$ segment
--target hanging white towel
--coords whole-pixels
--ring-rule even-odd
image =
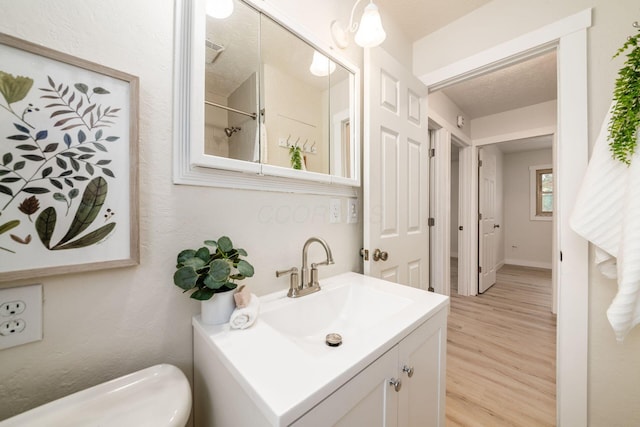
[[[230,327],[233,329],[245,329],[249,327],[254,323],[258,316],[259,312],[259,299],[256,295],[252,294],[248,305],[242,308],[236,308],[233,312],[230,317]]]
[[[595,245],[595,262],[602,274],[609,278],[617,278],[618,291],[607,312],[608,319],[616,335],[617,341],[622,342],[630,330],[640,323],[640,137],[638,147],[628,166],[613,158],[609,149],[608,128],[611,117],[611,108],[600,130],[576,203],[570,222],[571,227],[580,235]]]

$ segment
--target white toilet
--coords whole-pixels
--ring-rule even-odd
[[[182,371],[173,365],[159,364],[112,380],[56,400],[0,422],[0,427],[176,427],[184,427],[190,415],[192,400],[190,384]]]

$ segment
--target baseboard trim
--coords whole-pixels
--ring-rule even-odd
[[[552,263],[541,262],[524,260],[514,259],[505,259],[503,264],[515,265],[519,266],[539,268],[546,269],[552,269]]]

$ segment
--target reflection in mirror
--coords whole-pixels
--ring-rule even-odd
[[[337,68],[329,76],[330,82],[329,105],[330,135],[329,135],[331,159],[331,168],[330,173],[333,175],[348,178],[355,178],[356,169],[355,164],[354,148],[352,145],[352,140],[353,130],[351,125],[352,115],[352,97],[353,75],[344,67],[331,63]]]
[[[329,174],[329,165],[330,155],[327,117],[329,109],[328,103],[329,87],[328,71],[320,75],[314,75],[310,69],[316,50],[264,14],[261,18],[262,76],[262,106],[265,110],[264,125],[266,129],[266,157],[261,161],[271,165]],[[325,57],[325,63],[328,70],[329,62]]]
[[[218,19],[208,15],[206,22],[205,59],[205,141],[204,148],[205,154],[253,162],[259,161],[257,112],[258,108],[259,40],[259,23],[260,15],[257,11],[240,1],[234,1],[233,13],[225,19]]]
[[[285,18],[268,2],[261,0],[227,0],[234,6],[223,11],[211,11],[206,8],[215,2],[208,0],[183,0],[179,3],[184,15],[177,16],[176,87],[176,182],[219,186],[262,187],[263,183],[283,183],[283,178],[293,179],[292,186],[297,190],[304,185],[316,192],[343,191],[339,186],[360,186],[359,71],[355,65],[324,48],[311,37],[302,38],[294,29],[304,34],[303,28]],[[338,185],[330,190],[321,186],[328,183]],[[246,172],[243,177],[234,172]]]

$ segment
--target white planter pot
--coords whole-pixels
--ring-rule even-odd
[[[223,324],[229,322],[230,317],[235,308],[234,294],[235,290],[215,294],[210,300],[201,301],[201,315],[203,323],[213,325]]]

